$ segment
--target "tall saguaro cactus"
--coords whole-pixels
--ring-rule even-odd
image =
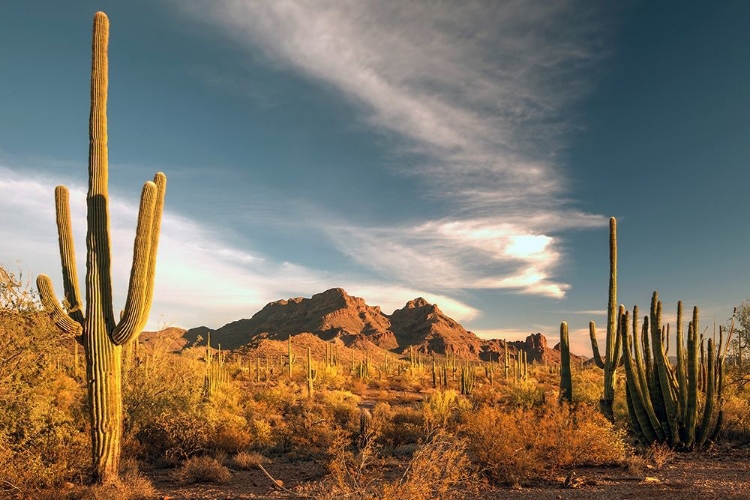
[[[95,480],[102,481],[118,476],[122,429],[121,346],[137,338],[147,322],[153,295],[156,257],[167,177],[157,172],[153,182],[145,182],[141,196],[129,286],[125,306],[118,323],[112,305],[111,260],[108,201],[107,99],[109,20],[103,12],[96,12],[93,22],[89,163],[89,183],[87,199],[88,222],[86,244],[86,303],[84,316],[78,282],[67,188],[59,185],[55,191],[56,213],[67,312],[62,308],[54,293],[51,279],[45,275],[38,276],[37,285],[45,308],[51,312],[57,325],[66,332],[77,335],[85,350],[94,473]]]
[[[560,383],[560,401],[564,400],[572,404],[572,382],[570,356],[570,349],[568,327],[567,323],[563,321],[560,327],[560,344],[561,360]]]
[[[617,291],[617,247],[616,220],[613,216],[610,220],[609,247],[609,278],[608,301],[608,314],[606,338],[606,350],[604,359],[600,354],[596,337],[596,330],[594,322],[590,322],[590,335],[594,360],[597,366],[604,370],[604,385],[603,396],[600,402],[601,411],[610,420],[614,420],[613,407],[615,388],[615,372],[620,360],[621,346],[621,340],[617,333],[618,316]]]

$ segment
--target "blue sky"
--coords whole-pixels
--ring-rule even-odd
[[[71,187],[80,266],[83,270],[91,17],[100,9],[110,16],[109,134],[116,301],[124,302],[140,185],[157,171],[166,172],[169,182],[151,325],[218,326],[252,314],[269,301],[340,286],[389,312],[420,294],[480,335],[516,339],[538,330],[555,339],[559,320],[569,321],[575,351],[589,352],[586,328],[590,318],[603,327],[607,285],[607,217],[619,218],[620,302],[647,307],[651,291],[658,289],[670,312],[677,300],[702,306],[704,324],[729,317],[733,305],[750,296],[747,229],[750,134],[750,32],[750,5],[742,2],[630,2],[614,8],[601,2],[426,2],[175,0],[117,2],[85,0],[74,2],[5,2],[0,8],[6,26],[0,32],[0,211],[0,263],[31,275],[48,273],[60,284],[52,189],[62,183]]]

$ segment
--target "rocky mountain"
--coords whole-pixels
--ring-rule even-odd
[[[224,348],[233,349],[246,344],[257,337],[275,340],[285,340],[291,335],[306,332],[315,334],[325,340],[340,338],[346,344],[367,341],[381,348],[389,350],[399,347],[394,334],[390,329],[390,322],[387,316],[383,314],[378,306],[370,307],[363,299],[350,296],[342,288],[334,288],[307,298],[291,298],[270,303],[249,319],[243,319],[227,324],[212,332],[212,342],[221,343]],[[205,327],[188,330],[186,336],[193,341],[200,335],[206,339]]]
[[[426,354],[434,352],[439,354],[456,353],[468,358],[478,358],[483,350],[483,341],[473,333],[466,330],[459,323],[442,313],[438,306],[429,303],[421,297],[410,301],[402,308],[395,311],[389,317],[391,324],[391,329],[394,333],[399,345],[399,351],[405,354],[412,345],[418,352]]]
[[[411,348],[426,355],[432,354],[443,355],[455,353],[463,359],[497,360],[504,355],[505,345],[503,340],[483,340],[442,312],[437,305],[431,304],[422,298],[416,298],[390,315],[384,314],[378,306],[370,306],[361,298],[350,296],[342,288],[334,288],[307,298],[292,298],[269,303],[249,319],[242,319],[212,330],[204,326],[188,330],[182,335],[184,345],[193,345],[199,340],[204,345],[210,332],[212,346],[220,345],[225,349],[235,349],[245,346],[252,348],[275,341],[284,341],[291,336],[310,334],[324,341],[332,341],[348,348],[366,351],[389,351],[400,354],[407,354]],[[546,339],[541,333],[531,334],[525,341],[509,341],[507,347],[510,355],[514,355],[520,350],[526,350],[529,362],[559,363],[560,353],[548,347]]]

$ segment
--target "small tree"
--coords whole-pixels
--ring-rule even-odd
[[[740,305],[734,309],[734,314],[728,323],[734,322],[734,332],[731,344],[732,353],[728,361],[728,365],[737,367],[742,374],[749,368],[747,360],[750,359],[750,300],[746,299],[740,303]]]

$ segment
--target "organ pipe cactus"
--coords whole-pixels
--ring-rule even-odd
[[[85,351],[94,479],[103,482],[118,475],[122,435],[121,346],[137,338],[147,322],[153,296],[156,256],[166,183],[165,174],[157,173],[153,182],[145,183],[141,196],[129,285],[125,307],[118,323],[113,310],[111,275],[111,247],[109,226],[108,191],[107,104],[109,20],[103,12],[94,15],[93,28],[90,119],[89,124],[89,178],[87,199],[88,221],[86,244],[86,294],[85,315],[78,282],[67,188],[59,185],[55,190],[56,216],[62,265],[63,281],[67,310],[63,309],[54,293],[51,279],[45,275],[38,276],[37,284],[43,304],[60,328],[79,337]]]
[[[615,383],[615,372],[620,360],[621,341],[616,332],[617,326],[617,247],[616,224],[616,218],[610,218],[609,257],[608,313],[606,339],[606,349],[604,359],[600,354],[596,337],[596,326],[594,322],[590,322],[590,336],[595,365],[604,370],[604,385],[603,396],[600,402],[600,408],[603,414],[609,419],[614,420],[613,408]]]
[[[570,356],[570,350],[568,326],[566,322],[562,322],[560,328],[560,344],[561,360],[560,383],[560,401],[564,400],[572,404],[572,382]]]
[[[628,311],[621,316],[618,330],[623,346],[623,359],[625,367],[627,389],[626,394],[631,423],[637,437],[645,444],[664,441],[674,448],[683,449],[701,448],[718,435],[723,421],[721,409],[724,359],[726,348],[721,330],[718,346],[713,339],[708,339],[705,399],[700,397],[698,346],[699,312],[697,306],[693,310],[693,320],[688,324],[687,355],[685,359],[682,329],[678,324],[676,344],[677,364],[674,368],[667,357],[661,338],[662,332],[660,325],[662,304],[656,291],[652,297],[651,320],[646,315],[641,333],[644,337],[649,335],[649,322],[653,362],[653,369],[648,373],[640,351],[646,349],[649,343],[638,341],[637,309],[634,309],[633,332],[631,336],[629,324],[630,318]],[[678,322],[682,319],[682,304],[678,302]],[[700,399],[704,400],[702,412],[699,416]]]
[[[474,389],[475,385],[475,377],[476,375],[474,366],[467,362],[465,365],[461,367],[461,394],[467,396],[471,395]]]

